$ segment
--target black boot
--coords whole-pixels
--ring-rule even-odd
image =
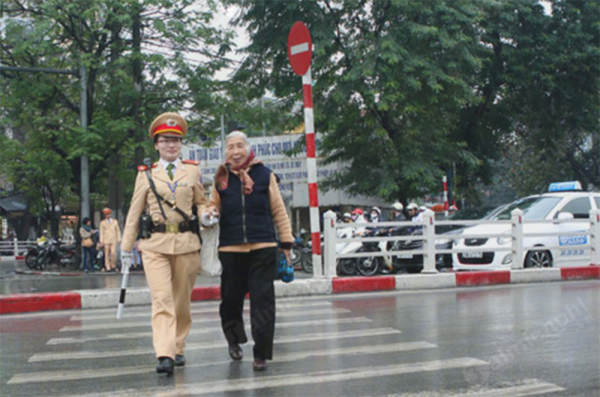
[[[180,366],[184,366],[186,362],[184,355],[181,355],[177,354],[175,358],[175,363],[174,365],[179,367]]]
[[[156,368],[156,372],[159,373],[163,373],[172,374],[174,369],[174,360],[169,357],[158,357],[159,363]]]

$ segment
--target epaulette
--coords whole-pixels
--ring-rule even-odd
[[[138,167],[138,171],[143,172],[148,170],[148,167],[145,165],[141,165],[139,166]]]
[[[154,164],[153,162],[152,168],[156,168],[158,166],[159,162],[155,162]]]
[[[181,161],[185,164],[200,165],[201,163],[200,161],[194,160],[183,160]]]

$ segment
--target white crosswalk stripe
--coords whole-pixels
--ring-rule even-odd
[[[162,397],[188,395],[210,395],[218,393],[251,390],[257,390],[276,387],[288,387],[296,385],[316,384],[328,382],[338,382],[351,380],[368,379],[376,377],[390,376],[420,372],[429,372],[447,369],[457,369],[488,365],[487,362],[471,358],[456,358],[452,359],[392,365],[388,365],[365,368],[350,368],[342,370],[323,371],[305,374],[291,374],[242,379],[209,381],[175,386],[172,391],[158,387],[143,389],[145,390],[135,389],[116,391],[109,393],[78,394],[79,396],[92,397],[115,396],[154,396],[158,395]]]
[[[122,322],[118,321],[105,321],[100,323],[75,325],[71,326],[66,326],[60,329],[60,332],[77,331],[86,331],[101,330],[123,328],[130,328],[135,327],[150,326],[150,319],[146,318],[143,322],[137,321]],[[310,315],[324,315],[341,314],[350,313],[349,309],[332,309],[314,310],[310,311]],[[304,310],[302,311],[290,311],[277,313],[277,318],[286,317],[304,316],[308,313]],[[210,318],[202,318],[193,320],[195,324],[199,324],[215,322],[220,323],[220,319],[217,314],[215,314],[210,316]]]
[[[306,300],[278,302],[274,360],[266,373],[256,374],[250,369],[252,343],[243,348],[250,357],[235,363],[227,356],[227,344],[222,334],[217,305],[213,301],[193,305],[194,321],[186,347],[187,366],[175,371],[176,382],[155,374],[156,362],[151,341],[152,335],[148,307],[130,309],[126,322],[113,320],[114,311],[93,311],[70,316],[70,321],[77,323],[56,329],[54,337],[46,342],[47,348],[30,356],[27,362],[29,369],[15,374],[1,387],[8,390],[7,395],[30,395],[29,390],[45,390],[43,396],[123,397],[128,396],[180,396],[247,395],[286,395],[290,387],[296,390],[319,390],[348,382],[358,382],[388,377],[421,375],[428,378],[433,372],[490,371],[490,363],[482,359],[464,356],[452,357],[435,344],[414,336],[414,331],[403,333],[400,329],[384,326],[366,317],[352,316],[352,310],[333,305],[331,301]],[[466,384],[471,388],[418,393],[385,394],[386,397],[427,397],[431,396],[474,397],[532,396],[564,391],[562,387],[542,380],[526,379],[518,384],[482,385]],[[246,310],[244,317],[246,324],[250,324]]]
[[[137,332],[110,334],[88,337],[74,337],[54,338],[49,340],[47,344],[52,345],[81,343],[108,340],[114,340],[135,339],[143,337],[152,337],[152,331],[146,332]],[[321,325],[347,325],[365,323],[369,323],[372,321],[365,317],[354,317],[350,318],[329,319],[317,320],[311,320],[287,322],[276,322],[276,329],[294,328]],[[221,332],[221,326],[195,328],[190,329],[190,336],[215,332]],[[248,323],[248,319],[244,320]]]
[[[94,359],[101,358],[111,358],[135,355],[153,354],[152,348],[141,348],[139,349],[133,349],[113,351],[85,351],[58,353],[41,353],[33,355],[28,362],[34,362],[60,360]],[[358,331],[345,331],[322,333],[318,333],[299,335],[294,335],[286,337],[276,337],[274,342],[279,344],[288,343],[296,343],[310,341],[337,339],[356,337],[377,336],[389,334],[399,334],[400,331],[390,328],[384,328],[380,329],[369,329]],[[212,341],[207,342],[195,343],[188,343],[186,346],[186,351],[220,348],[224,348],[228,345],[223,341],[218,342]]]
[[[405,351],[436,348],[438,346],[425,342],[401,342],[400,343],[364,346],[356,346],[344,348],[325,350],[320,349],[316,350],[310,350],[299,352],[281,354],[277,356],[277,363],[289,362],[312,357],[341,356],[364,354],[393,353]],[[129,375],[139,373],[153,372],[155,368],[147,366],[142,367],[137,366],[133,367],[123,367],[116,371],[112,368],[104,369],[76,371],[50,371],[38,373],[17,374],[7,383],[12,384],[48,381],[78,380],[82,379]],[[199,364],[191,364],[185,366],[188,368],[206,366],[229,365],[231,360]],[[101,357],[85,357],[88,358],[102,358]],[[215,346],[221,348],[226,346]]]
[[[301,307],[305,309],[307,308],[322,307],[330,307],[332,302],[324,301],[319,302],[276,303],[276,308],[278,312],[284,309],[296,308]],[[77,321],[108,320],[115,319],[116,310],[112,310],[110,313],[91,315],[75,315],[70,318],[71,321]],[[149,307],[144,307],[143,310],[132,310],[131,308],[127,308],[125,315],[126,318],[141,317],[150,317],[151,311]],[[200,308],[196,308],[191,310],[192,315],[201,314],[214,314],[217,312],[216,305],[204,305]],[[248,313],[249,311],[247,306],[244,312]]]

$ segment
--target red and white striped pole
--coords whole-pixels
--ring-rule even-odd
[[[292,68],[297,75],[302,76],[303,90],[304,114],[308,180],[310,225],[312,245],[313,269],[313,276],[318,277],[323,275],[321,255],[321,238],[319,216],[318,191],[314,122],[312,91],[312,81],[310,64],[312,59],[312,40],[308,29],[304,23],[300,22],[296,22],[291,29],[288,38],[288,57]]]
[[[445,216],[448,216],[449,211],[448,194],[447,180],[447,176],[443,176],[443,192],[444,210]]]
[[[307,73],[302,76],[303,88],[304,112],[307,164],[309,200],[310,224],[313,254],[313,272],[315,276],[322,274],[321,265],[321,245],[320,232],[317,173],[315,137],[314,128],[314,119],[312,93],[312,85],[311,70],[309,66]]]

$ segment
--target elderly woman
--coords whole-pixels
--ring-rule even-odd
[[[204,225],[209,215],[219,216],[220,233],[219,258],[222,264],[220,313],[223,332],[229,345],[229,355],[234,360],[240,360],[244,357],[240,345],[247,342],[242,314],[245,294],[250,294],[250,313],[252,336],[255,344],[253,348],[253,370],[262,371],[267,368],[266,360],[272,359],[275,319],[275,305],[274,282],[278,257],[277,238],[274,225],[278,228],[281,249],[289,262],[293,239],[289,219],[273,172],[256,159],[245,134],[240,131],[233,131],[226,137],[225,144],[226,162],[217,169],[210,204],[203,213]]]

